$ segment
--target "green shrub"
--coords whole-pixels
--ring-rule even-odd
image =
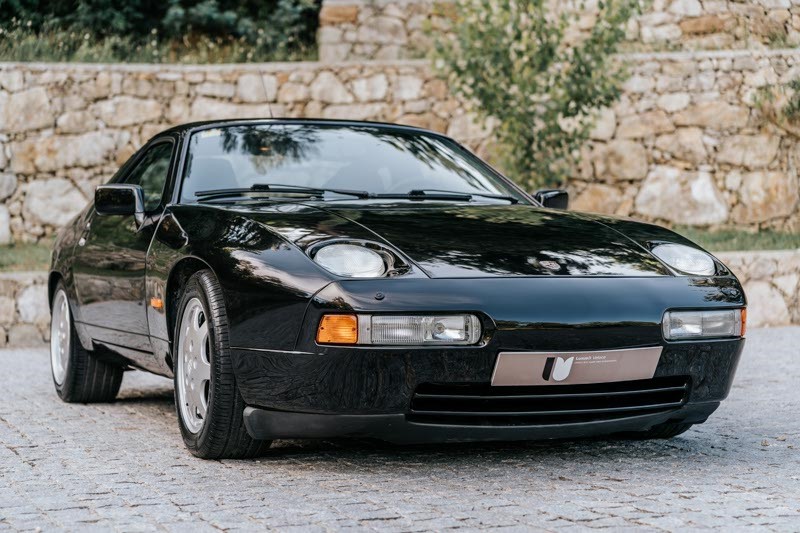
[[[624,25],[639,8],[637,0],[600,0],[597,22],[586,35],[576,40],[569,36],[570,24],[574,24],[580,10],[555,12],[549,7],[560,4],[547,0],[509,0],[505,2],[490,0],[464,0],[456,5],[453,37],[439,37],[435,53],[448,76],[452,92],[472,103],[482,120],[492,118],[500,122],[494,133],[502,148],[499,157],[502,166],[519,182],[531,187],[550,186],[563,183],[576,166],[580,144],[586,140],[597,108],[609,105],[618,99],[623,73],[612,57],[625,37]]]
[[[156,2],[149,0],[132,0],[125,2],[106,0],[76,0],[64,2],[41,0],[0,0],[0,60],[164,62],[181,62],[190,63],[259,61],[307,58],[313,55],[319,7],[318,0],[171,0]]]

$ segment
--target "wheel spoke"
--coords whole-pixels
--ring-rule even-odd
[[[206,414],[207,408],[207,403],[205,395],[205,387],[204,383],[199,380],[195,380],[195,392],[196,412],[200,417],[204,419]]]
[[[197,413],[204,421],[207,413],[208,404],[207,399],[205,396],[204,388],[198,391]]]
[[[197,367],[194,372],[194,375],[196,383],[201,384],[205,382],[210,380],[211,370],[210,364],[204,361],[200,360]]]
[[[205,348],[209,333],[208,330],[208,323],[204,322],[200,327],[197,332],[195,339],[200,348],[199,353],[207,360],[208,360]]]
[[[188,408],[189,414],[193,417],[195,417],[199,403],[199,399],[196,388],[195,388],[190,385],[188,388],[186,401]]]

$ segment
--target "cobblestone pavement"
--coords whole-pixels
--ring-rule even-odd
[[[69,405],[59,402],[52,388],[45,349],[0,351],[3,393],[0,402],[0,529],[188,530],[240,529],[325,530],[346,527],[403,531],[458,528],[505,527],[520,529],[604,528],[663,529],[719,527],[727,530],[756,526],[777,530],[800,530],[800,327],[752,331],[731,397],[707,423],[671,441],[630,442],[605,440],[547,443],[397,447],[365,441],[281,442],[259,461],[205,461],[193,458],[182,447],[173,406],[170,381],[136,372],[128,373],[119,402],[107,405]]]

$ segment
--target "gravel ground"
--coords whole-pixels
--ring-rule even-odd
[[[46,349],[0,351],[4,392],[0,406],[0,530],[35,529],[162,530],[277,529],[320,530],[346,528],[412,531],[496,527],[529,530],[607,528],[611,529],[748,528],[800,531],[800,327],[751,331],[732,395],[707,423],[669,441],[636,442],[596,440],[566,442],[399,447],[359,440],[278,442],[266,457],[256,461],[205,461],[193,458],[184,450],[175,418],[170,381],[134,371],[126,375],[119,402],[102,405],[69,405],[59,402],[50,379]]]

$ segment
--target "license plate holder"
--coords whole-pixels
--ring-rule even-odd
[[[564,385],[619,382],[653,378],[663,347],[650,347],[616,350],[557,352],[499,352],[492,377],[492,386],[519,386]]]

